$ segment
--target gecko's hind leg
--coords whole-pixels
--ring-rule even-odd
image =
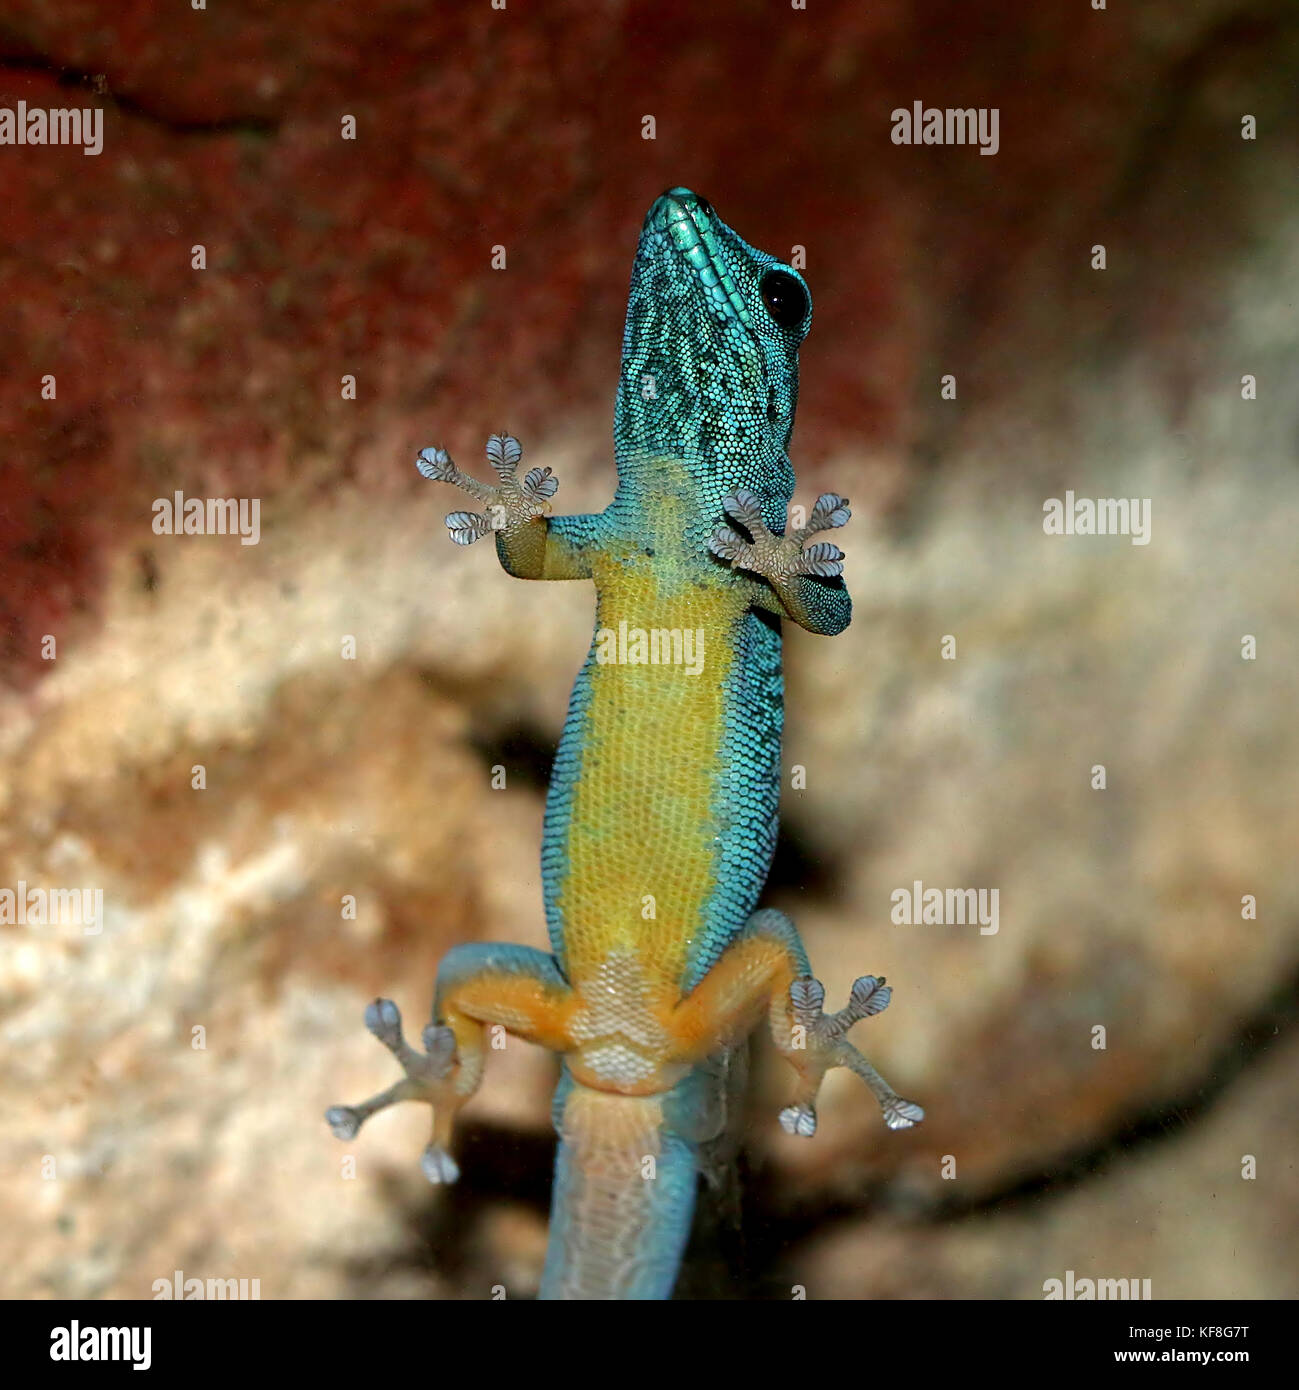
[[[921,1107],[897,1095],[861,1053],[847,1041],[846,1034],[856,1022],[884,1011],[892,992],[882,977],[864,976],[854,983],[847,1008],[830,1015],[823,1013],[824,987],[812,976],[805,949],[792,921],[781,912],[766,908],[757,912],[675,1011],[672,1030],[683,1060],[696,1060],[714,1047],[718,1038],[743,1037],[765,1011],[776,1047],[795,1070],[797,1080],[793,1102],[780,1113],[780,1124],[789,1133],[810,1137],[816,1130],[815,1098],[826,1072],[835,1066],[847,1067],[867,1083],[880,1104],[886,1124],[892,1129],[908,1129],[925,1118]]]
[[[910,1128],[924,1119],[922,1107],[897,1095],[859,1050],[846,1040],[846,1033],[854,1023],[884,1011],[893,993],[883,977],[865,976],[854,981],[848,1006],[829,1016],[822,1011],[824,987],[809,975],[790,982],[787,1003],[773,999],[772,1030],[778,1046],[799,1076],[795,1100],[779,1114],[780,1124],[789,1133],[808,1137],[816,1132],[816,1116],[813,1102],[826,1071],[837,1066],[847,1067],[864,1081],[878,1100],[887,1126],[894,1130]]]
[[[381,1093],[355,1106],[332,1106],[324,1117],[337,1138],[352,1139],[368,1117],[402,1100],[420,1101],[433,1106],[432,1137],[422,1156],[421,1167],[431,1183],[453,1183],[460,1173],[449,1149],[455,1115],[480,1085],[486,1055],[485,1034],[487,1026],[497,1026],[522,1038],[562,1052],[571,1046],[569,1023],[573,996],[553,957],[536,949],[493,943],[472,943],[453,948],[439,966],[432,1022],[423,1030],[424,1053],[410,1046],[404,1038],[399,1010],[390,1000],[376,1000],[365,1010],[366,1027],[395,1055],[404,1072],[403,1078]]]
[[[394,1104],[406,1100],[421,1101],[434,1107],[434,1137],[421,1157],[421,1167],[432,1183],[454,1182],[460,1173],[444,1142],[439,1144],[439,1119],[451,1097],[450,1080],[456,1065],[454,1035],[449,1027],[431,1024],[423,1031],[424,1054],[416,1050],[405,1041],[399,1009],[391,1000],[377,999],[366,1008],[364,1019],[367,1029],[391,1051],[403,1068],[403,1078],[382,1092],[354,1106],[338,1105],[328,1108],[325,1118],[336,1138],[351,1140],[370,1116]]]

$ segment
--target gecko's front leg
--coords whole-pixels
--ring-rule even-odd
[[[531,579],[574,579],[591,577],[588,548],[598,533],[598,518],[591,516],[550,517],[550,500],[558,490],[558,481],[550,467],[529,469],[520,479],[518,472],[522,451],[518,440],[508,435],[492,435],[487,442],[486,457],[498,477],[498,485],[487,485],[460,471],[444,448],[432,447],[421,450],[415,462],[419,473],[428,480],[448,483],[469,494],[484,507],[486,514],[457,510],[445,518],[452,541],[466,546],[489,534],[495,534],[500,563],[513,576]]]
[[[747,532],[750,540],[727,524],[719,527],[708,542],[711,552],[734,568],[766,580],[771,589],[756,586],[755,602],[760,606],[796,622],[808,630],[822,635],[835,635],[849,625],[852,604],[841,580],[843,554],[834,543],[818,542],[803,548],[811,536],[846,525],[851,515],[847,499],[831,492],[820,495],[804,527],[782,535],[772,532],[763,521],[761,500],[751,492],[740,491],[725,499],[723,505],[727,515]]]

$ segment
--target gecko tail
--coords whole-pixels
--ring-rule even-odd
[[[556,1096],[555,1115],[560,1142],[557,1152],[548,1250],[539,1295],[542,1300],[660,1300],[670,1298],[691,1228],[700,1163],[698,1145],[677,1135],[664,1122],[662,1096],[625,1096],[593,1090],[567,1079]]]

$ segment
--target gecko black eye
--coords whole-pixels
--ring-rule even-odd
[[[771,270],[763,278],[759,287],[763,302],[775,323],[783,329],[797,328],[807,314],[808,298],[802,285],[793,275],[781,270]]]

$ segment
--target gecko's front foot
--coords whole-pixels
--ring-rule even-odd
[[[549,500],[558,489],[558,481],[549,467],[530,469],[521,480],[516,475],[522,451],[519,442],[510,435],[492,435],[486,444],[486,457],[500,479],[498,487],[487,485],[461,472],[444,449],[433,447],[422,449],[416,459],[417,470],[428,480],[447,482],[466,492],[485,507],[487,515],[463,511],[451,512],[445,520],[452,540],[458,544],[467,545],[492,532],[513,529],[550,514]]]
[[[794,980],[789,989],[791,1030],[787,1045],[781,1048],[799,1073],[799,1087],[795,1102],[780,1113],[780,1124],[788,1133],[810,1138],[816,1131],[816,1115],[813,1102],[826,1071],[838,1065],[849,1068],[866,1082],[880,1103],[887,1126],[894,1130],[910,1128],[924,1119],[923,1108],[898,1096],[845,1036],[856,1022],[884,1011],[893,994],[883,977],[866,976],[854,981],[848,1006],[829,1016],[823,1012],[825,992],[820,982],[808,975]]]
[[[455,1036],[448,1027],[430,1023],[423,1031],[424,1054],[413,1048],[404,1040],[400,1012],[391,1000],[377,999],[365,1011],[365,1027],[398,1058],[405,1077],[381,1093],[355,1106],[333,1105],[324,1115],[335,1137],[349,1141],[371,1115],[400,1101],[413,1100],[430,1104],[434,1107],[433,1136],[421,1158],[421,1168],[428,1180],[435,1184],[456,1182],[460,1172],[447,1147],[452,1119],[463,1099],[455,1095],[452,1083],[457,1069]]]
[[[801,575],[832,579],[842,573],[843,552],[833,543],[819,542],[804,549],[804,543],[815,534],[845,525],[851,515],[847,499],[830,492],[819,497],[805,526],[782,536],[771,532],[762,520],[761,500],[749,491],[740,491],[724,500],[725,513],[749,533],[750,541],[729,526],[721,526],[710,539],[709,546],[712,553],[737,568],[759,575],[778,587]]]

